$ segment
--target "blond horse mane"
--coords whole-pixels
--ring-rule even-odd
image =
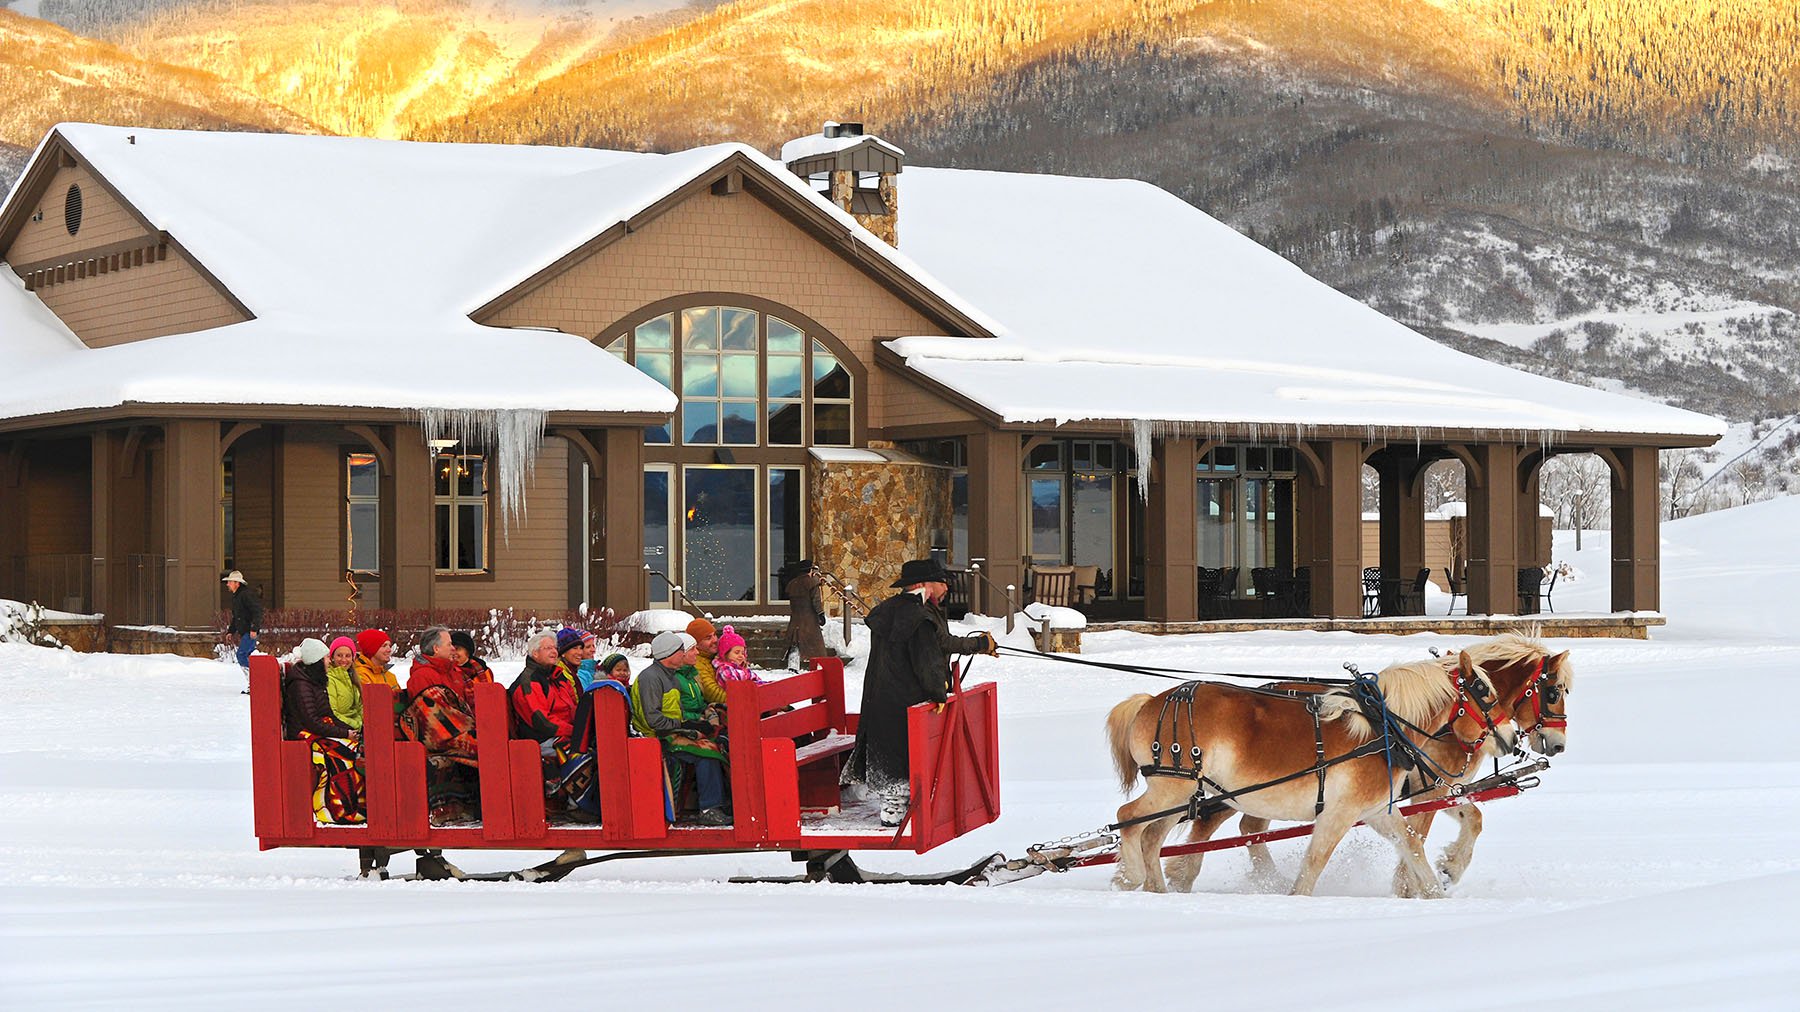
[[[1522,633],[1507,633],[1469,646],[1466,651],[1474,663],[1482,667],[1507,666],[1546,659],[1550,657],[1549,647],[1537,638],[1540,630],[1535,625]],[[1565,657],[1557,670],[1557,681],[1565,691],[1572,686],[1573,669]],[[1453,670],[1457,659],[1450,655],[1445,666]]]
[[[1381,670],[1376,678],[1389,710],[1402,719],[1417,724],[1427,721],[1452,701],[1458,692],[1455,681],[1448,677],[1440,659],[1429,659],[1395,664]],[[1355,741],[1366,741],[1375,731],[1347,689],[1337,689],[1323,695],[1318,705],[1321,719],[1343,721],[1346,733]]]

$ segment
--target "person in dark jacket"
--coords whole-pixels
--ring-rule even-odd
[[[822,600],[822,576],[810,560],[801,560],[784,571],[782,583],[783,594],[788,600],[790,612],[787,633],[788,650],[799,652],[799,665],[802,670],[806,669],[814,658],[829,656],[822,632],[825,616]]]
[[[310,638],[300,642],[298,660],[285,668],[282,683],[283,713],[287,734],[290,739],[298,739],[302,731],[316,736],[354,740],[360,737],[359,733],[334,715],[330,705],[326,667],[326,645],[318,639]]]
[[[365,823],[364,778],[360,753],[361,733],[334,716],[330,704],[325,644],[314,637],[301,641],[297,660],[284,668],[282,684],[283,716],[287,738],[307,742],[311,753],[313,780],[312,801],[315,821],[330,825],[355,825]]]
[[[911,803],[906,710],[919,703],[945,704],[950,686],[950,658],[952,654],[997,653],[993,638],[984,631],[961,637],[951,635],[940,603],[947,592],[948,576],[938,562],[927,559],[905,562],[900,578],[891,586],[905,590],[874,607],[867,620],[872,644],[866,667],[856,745],[845,768],[844,782],[861,784],[882,798],[881,822],[885,826],[900,826]]]
[[[235,656],[240,667],[244,669],[247,694],[249,674],[248,659],[256,649],[263,615],[263,607],[256,592],[248,586],[241,571],[233,570],[222,579],[232,595],[231,616],[227,630],[228,636],[235,637]]]
[[[472,684],[484,682],[494,682],[495,678],[491,669],[484,659],[476,654],[476,647],[473,635],[469,632],[458,630],[450,632],[452,658]]]

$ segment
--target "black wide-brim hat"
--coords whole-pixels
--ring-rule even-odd
[[[932,582],[949,583],[949,575],[940,563],[931,558],[905,561],[898,579],[889,586],[893,588],[902,588],[918,584]]]

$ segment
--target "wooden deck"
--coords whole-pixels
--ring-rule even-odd
[[[1088,623],[1083,632],[1122,630],[1157,635],[1246,632],[1266,630],[1336,632],[1397,635],[1432,633],[1448,635],[1487,636],[1536,628],[1537,634],[1546,637],[1570,637],[1647,639],[1649,628],[1666,624],[1663,614],[1651,612],[1607,614],[1535,615],[1420,616],[1352,618],[1226,619],[1170,623],[1139,620]]]

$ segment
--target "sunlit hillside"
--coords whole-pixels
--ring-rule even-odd
[[[141,58],[106,43],[79,36],[45,22],[0,9],[0,135],[0,142],[32,148],[57,121],[76,120],[147,126],[313,132],[314,128],[301,117],[269,104],[210,75]]]
[[[322,0],[305,3],[239,3],[224,7],[206,4],[175,9],[115,32],[121,43],[144,55],[206,71],[304,115],[337,133],[394,138],[404,136],[420,126],[463,114],[475,104],[493,102],[559,75],[597,54],[614,27],[610,21],[565,11],[421,0],[402,4]]]

